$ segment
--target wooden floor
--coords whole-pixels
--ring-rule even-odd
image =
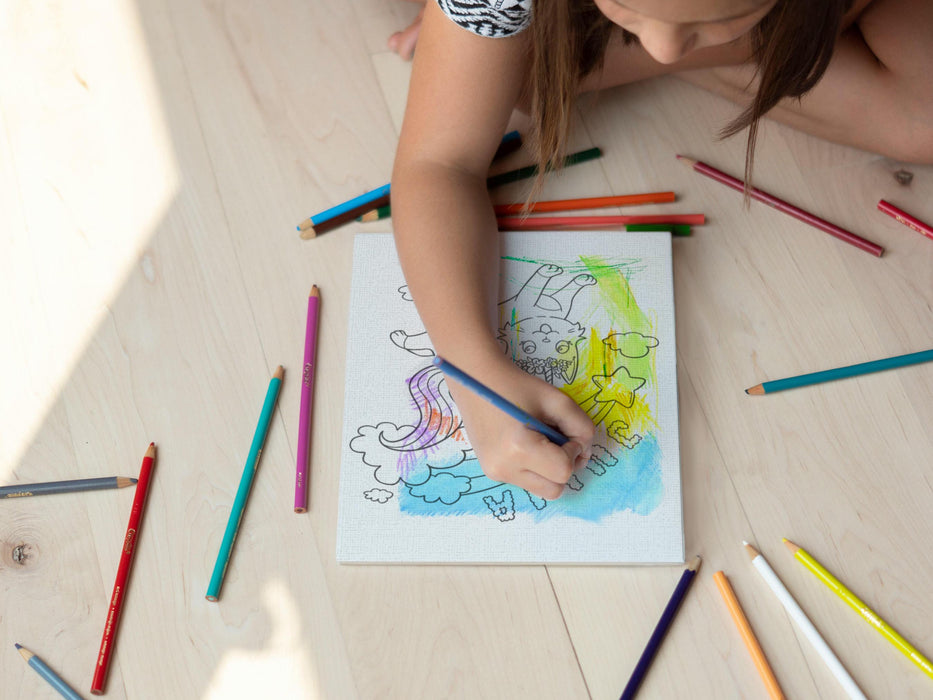
[[[617,698],[681,572],[680,567],[634,568],[340,566],[334,560],[352,234],[386,230],[391,223],[348,226],[307,243],[294,228],[304,217],[388,181],[410,67],[384,49],[385,38],[417,9],[395,0],[106,1],[98,3],[5,3],[0,19],[0,484],[112,475],[135,476],[150,440],[160,449],[108,685],[113,698]],[[687,554],[704,556],[701,572],[643,687],[645,698],[762,698],[762,685],[714,586],[713,571],[726,571],[789,698],[841,697],[840,687],[752,568],[740,545],[744,538],[757,544],[866,693],[873,698],[931,698],[933,682],[811,577],[780,544],[784,536],[807,548],[928,656],[933,656],[933,480],[933,364],[764,397],[747,397],[743,389],[761,381],[933,347],[933,242],[875,211],[881,197],[933,221],[933,168],[907,166],[767,124],[757,154],[756,184],[886,246],[885,257],[877,259],[758,203],[744,210],[740,195],[684,168],[673,156],[682,152],[739,175],[745,144],[715,138],[736,108],[672,78],[607,93],[584,108],[576,145],[599,145],[607,155],[550,181],[545,194],[566,197],[674,189],[679,202],[645,211],[706,212],[708,224],[674,243],[683,484]],[[15,653],[13,641],[33,650],[87,695],[134,491],[122,490],[15,500],[0,504],[0,698],[51,698],[55,694]],[[269,378],[278,363],[287,368],[283,390],[219,604],[203,598]],[[311,283],[320,285],[323,299],[309,514],[291,513],[305,303]],[[902,168],[914,174],[910,185],[894,179]]]

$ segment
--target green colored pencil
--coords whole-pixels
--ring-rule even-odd
[[[627,224],[625,228],[627,232],[649,231],[667,231],[676,236],[691,236],[691,226],[688,224]]]
[[[391,205],[386,205],[370,211],[357,218],[357,221],[362,222],[369,222],[391,217]]]
[[[487,178],[487,188],[492,189],[496,187],[536,176],[538,173],[538,165],[530,165]],[[602,153],[601,149],[595,147],[571,154],[565,157],[563,161],[563,166],[565,167],[581,163],[601,157]]]
[[[213,602],[217,601],[251,488],[258,466],[260,456],[271,421],[284,374],[284,368],[279,365],[270,381],[262,410],[229,518],[205,598]]]
[[[746,393],[752,395],[760,395],[790,389],[892,369],[926,362],[933,361],[933,349],[866,362],[858,364],[763,383],[747,389]]]

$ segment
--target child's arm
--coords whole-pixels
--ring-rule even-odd
[[[432,1],[428,3],[415,56],[407,108],[392,178],[392,202],[396,244],[408,284],[420,314],[438,353],[572,439],[563,449],[556,446],[451,381],[450,385],[476,453],[489,477],[510,482],[550,500],[559,496],[576,463],[585,461],[593,434],[592,421],[562,392],[514,367],[500,348],[493,332],[498,291],[499,237],[485,182],[491,160],[504,132],[528,68],[528,35],[493,40],[474,35],[452,23]]]

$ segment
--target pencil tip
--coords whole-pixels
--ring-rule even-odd
[[[309,294],[309,297],[319,297],[320,295],[318,286],[314,283],[311,288],[311,290]]]
[[[129,478],[130,482],[134,484],[138,483],[138,478]]]
[[[743,541],[744,546],[750,559],[754,560],[756,557],[760,556],[760,552],[747,542]]]
[[[749,545],[748,541],[744,540],[742,540],[742,542],[743,546],[747,546]]]
[[[701,564],[701,557],[697,554],[692,561],[688,565],[686,568],[693,571],[697,571]]]
[[[801,548],[791,541],[786,538],[783,538],[783,542],[788,549],[793,553],[795,553]]]
[[[282,380],[284,376],[284,369],[280,364],[275,371],[274,375],[274,379],[275,378]]]
[[[145,456],[148,457],[154,457],[156,452],[156,447],[154,442],[151,442],[146,452]]]
[[[18,643],[14,643],[15,648],[17,649],[21,649],[22,647],[23,646]]]
[[[753,395],[763,395],[765,392],[762,383],[753,387],[751,387],[745,390],[746,394]]]

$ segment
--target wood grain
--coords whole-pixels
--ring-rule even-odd
[[[159,455],[108,686],[109,697],[481,698],[617,698],[682,569],[676,568],[337,566],[334,557],[352,233],[389,229],[391,221],[351,225],[313,241],[299,241],[293,226],[310,214],[388,181],[405,98],[409,67],[384,49],[384,38],[407,22],[415,7],[386,0],[280,0],[276,3],[113,0],[84,9],[14,2],[0,26],[0,176],[0,483],[133,474],[150,440],[158,443]],[[929,581],[932,577],[933,371],[923,366],[754,399],[742,390],[759,381],[933,347],[933,244],[874,209],[881,197],[933,221],[933,168],[899,164],[769,124],[762,126],[754,184],[887,247],[877,260],[758,203],[745,208],[740,195],[683,168],[673,156],[680,152],[734,173],[743,170],[744,142],[715,136],[736,108],[675,79],[659,79],[584,100],[571,148],[602,147],[606,157],[551,178],[541,195],[549,199],[675,189],[678,203],[642,207],[645,213],[702,211],[710,223],[673,242],[687,554],[702,554],[705,564],[644,685],[646,697],[755,697],[764,691],[710,579],[716,569],[725,569],[784,689],[793,697],[839,697],[839,687],[749,567],[740,540],[757,544],[869,697],[922,697],[930,682],[796,567],[780,543],[785,535],[808,549],[927,655],[933,654]],[[30,699],[48,691],[11,648],[25,643],[82,692],[89,684],[132,495],[125,489],[0,504],[0,618],[9,647],[0,657],[0,697]],[[320,328],[309,514],[291,513],[299,386],[286,378],[220,602],[208,605],[203,596],[272,368],[300,365],[308,284],[314,282],[326,297]],[[497,190],[496,201],[519,201],[527,182]],[[906,187],[893,177],[903,167],[915,175]]]

